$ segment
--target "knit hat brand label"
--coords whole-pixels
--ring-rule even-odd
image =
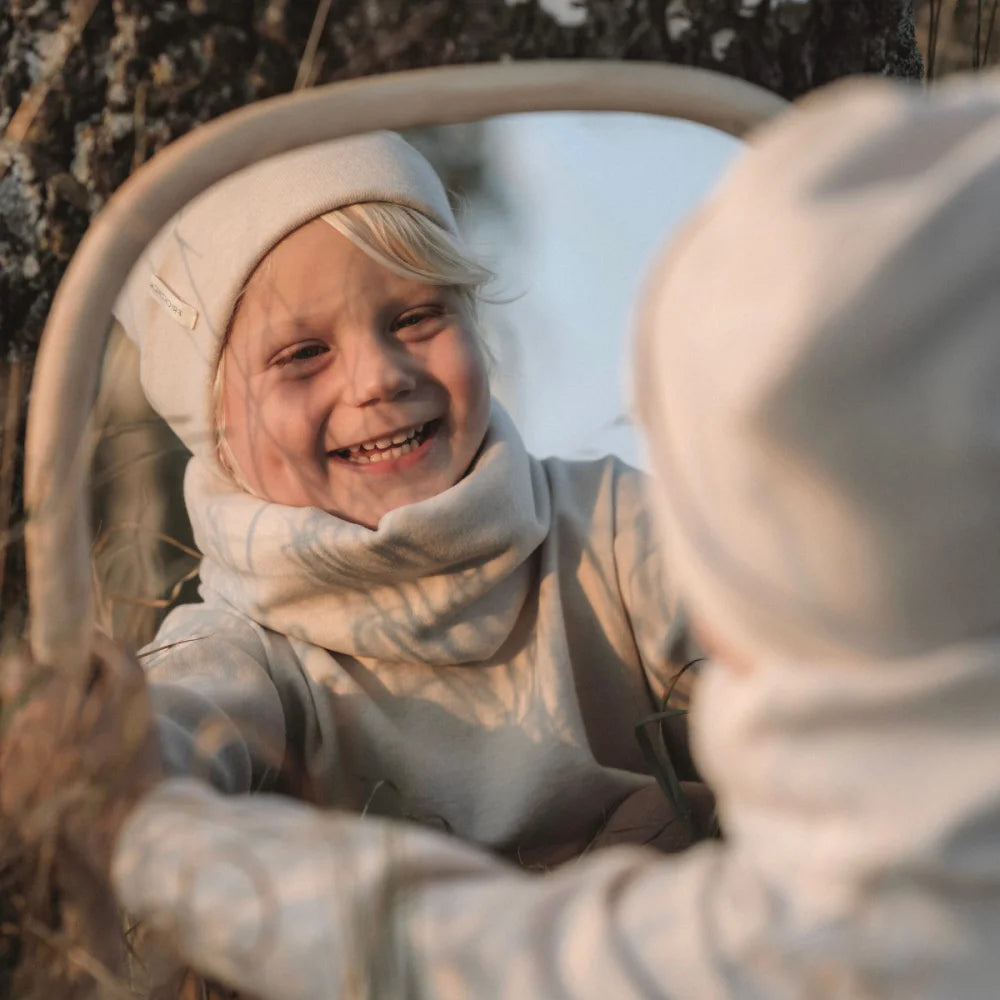
[[[171,316],[174,320],[189,329],[194,329],[198,316],[197,310],[177,296],[155,273],[151,278],[149,286],[151,295]]]

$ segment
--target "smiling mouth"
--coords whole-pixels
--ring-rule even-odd
[[[442,422],[439,418],[387,436],[329,452],[332,456],[353,464],[366,465],[401,457],[415,450],[435,434]]]

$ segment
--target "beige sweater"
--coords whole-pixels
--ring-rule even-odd
[[[680,666],[668,653],[672,609],[638,473],[612,458],[586,463],[529,457],[509,419],[497,408],[483,451],[471,475],[439,497],[390,513],[374,532],[320,512],[265,503],[235,490],[194,459],[185,490],[203,560],[203,603],[173,610],[145,657],[168,760],[175,773],[203,774],[222,790],[280,789],[351,810],[414,818],[532,864],[559,861],[584,849],[623,798],[652,784],[633,729],[657,708]],[[629,840],[649,839],[640,829]]]

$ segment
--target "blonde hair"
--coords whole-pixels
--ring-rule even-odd
[[[320,216],[354,244],[389,270],[403,277],[428,284],[451,287],[458,296],[466,318],[475,324],[478,318],[478,304],[482,299],[482,289],[495,278],[491,271],[471,257],[459,238],[419,211],[404,205],[385,202],[368,202],[349,205]]]
[[[430,285],[448,287],[456,294],[462,316],[479,334],[479,303],[484,300],[483,288],[495,279],[493,272],[472,257],[457,236],[414,208],[396,203],[375,201],[350,204],[323,214],[321,218],[369,256],[395,274]],[[266,255],[246,280],[236,299],[220,349],[212,390],[217,457],[223,468],[242,490],[254,494],[245,480],[226,440],[222,386],[224,378],[226,351],[234,319],[243,295],[257,277],[266,272]],[[481,336],[480,345],[491,365],[494,359]]]

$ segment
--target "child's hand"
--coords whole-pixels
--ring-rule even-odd
[[[97,637],[89,678],[66,678],[51,668],[36,666],[21,654],[0,662],[0,823],[17,836],[26,851],[39,851],[54,859],[57,881],[61,858],[69,858],[69,869],[82,869],[104,882],[120,827],[136,801],[164,775],[142,670],[133,658],[102,637]]]

